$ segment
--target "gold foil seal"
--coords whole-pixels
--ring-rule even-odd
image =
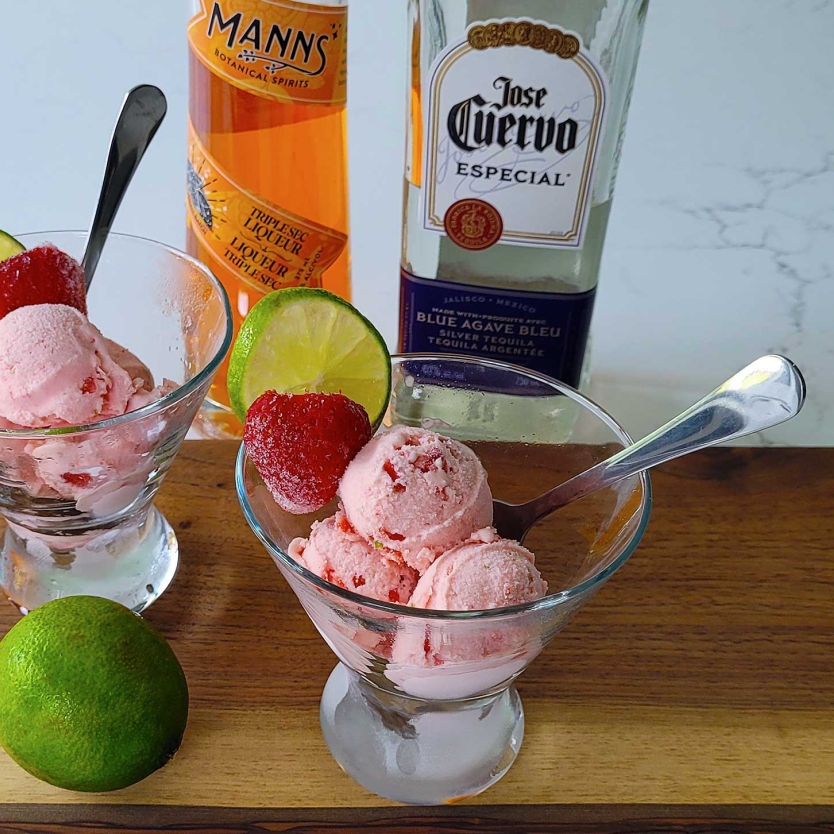
[[[579,39],[573,35],[567,34],[557,28],[553,28],[527,20],[519,20],[473,26],[468,33],[468,42],[473,49],[482,50],[504,46],[519,46],[542,50],[566,60],[572,59],[579,53],[581,46]]]

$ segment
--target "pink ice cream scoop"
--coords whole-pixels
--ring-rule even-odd
[[[547,584],[535,566],[533,553],[516,542],[500,538],[491,527],[475,533],[470,540],[438,557],[420,578],[409,603],[411,607],[440,610],[459,611],[484,610],[521,604],[542,598],[547,592]]]
[[[141,387],[146,392],[150,392],[154,387],[153,377],[148,367],[130,351],[112,340],[105,337],[105,341],[111,358],[130,376],[137,388],[141,383]]]
[[[529,628],[509,620],[501,622],[475,620],[457,623],[452,629],[443,621],[410,621],[404,623],[393,644],[392,663],[384,673],[404,691],[419,697],[462,698],[509,680],[525,668],[540,649],[542,644],[530,641]],[[547,591],[547,585],[534,565],[534,555],[518,543],[500,538],[492,528],[475,533],[471,540],[438,557],[422,576],[412,596],[410,606],[415,608],[456,611],[481,611],[530,602],[543,597]]]
[[[17,308],[0,319],[0,427],[9,429],[61,427],[92,423],[140,408],[172,391],[177,386],[168,379],[156,388],[150,370],[133,353],[106,338],[75,308],[59,304],[38,304]],[[43,439],[5,438],[0,446],[0,464],[4,481],[22,485],[33,496],[76,500],[78,509],[106,515],[116,507],[130,503],[137,496],[155,464],[150,452],[156,442],[147,429],[126,425],[78,435],[72,433]],[[159,432],[164,428],[164,418],[160,418]]]
[[[150,404],[175,390],[178,385],[169,379],[164,379],[161,385],[155,386],[154,379],[150,370],[143,362],[130,351],[110,339],[105,338],[111,358],[126,371],[133,381],[135,390],[128,401],[125,409],[125,413],[131,412]]]
[[[103,336],[76,308],[58,304],[37,304],[18,308],[0,319],[0,417],[17,426],[35,428],[76,425],[123,414],[137,388],[131,375],[113,359]]]
[[[342,511],[324,521],[314,523],[308,539],[297,538],[290,543],[288,553],[296,561],[318,576],[338,586],[377,600],[403,604],[407,603],[417,583],[418,575],[412,568],[387,558],[380,549],[375,549],[353,529]]]
[[[425,571],[438,555],[465,541],[474,531],[492,525],[492,497],[487,481],[487,474],[474,452],[460,442],[424,429],[398,426],[377,436],[366,445],[349,465],[342,479],[339,491],[346,515],[357,532],[376,547],[380,547],[420,572]]]

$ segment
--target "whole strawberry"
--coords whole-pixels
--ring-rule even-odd
[[[250,407],[246,415],[244,441],[247,453],[278,504],[287,512],[301,514],[312,512],[324,506],[335,498],[340,479],[349,463],[373,435],[367,412],[359,405],[341,394],[281,394],[267,390]]]
[[[78,262],[51,244],[44,244],[16,255],[0,262],[0,318],[21,307],[39,304],[62,304],[74,307],[86,315],[87,311],[84,274]]]

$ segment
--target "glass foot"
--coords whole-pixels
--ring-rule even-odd
[[[426,701],[395,696],[377,689],[340,663],[330,675],[322,696],[320,718],[325,740],[333,756],[346,773],[365,788],[384,798],[411,805],[432,805],[452,803],[480,793],[499,780],[513,763],[521,746],[524,729],[523,708],[515,688],[511,687],[494,696],[470,702]]]
[[[99,596],[119,602],[139,614],[160,596],[172,581],[178,565],[178,544],[174,531],[162,515],[153,506],[143,519],[130,521],[117,527],[72,537],[44,536],[11,524],[6,527],[0,558],[0,586],[5,594],[24,614],[49,601],[66,596],[85,595]]]

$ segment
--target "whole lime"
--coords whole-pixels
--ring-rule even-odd
[[[41,606],[19,621],[0,642],[0,745],[23,768],[45,782],[75,791],[110,791],[130,786],[166,764],[180,745],[187,721],[188,693],[185,675],[170,646],[150,625],[122,605],[102,598],[78,596],[59,599]]]

